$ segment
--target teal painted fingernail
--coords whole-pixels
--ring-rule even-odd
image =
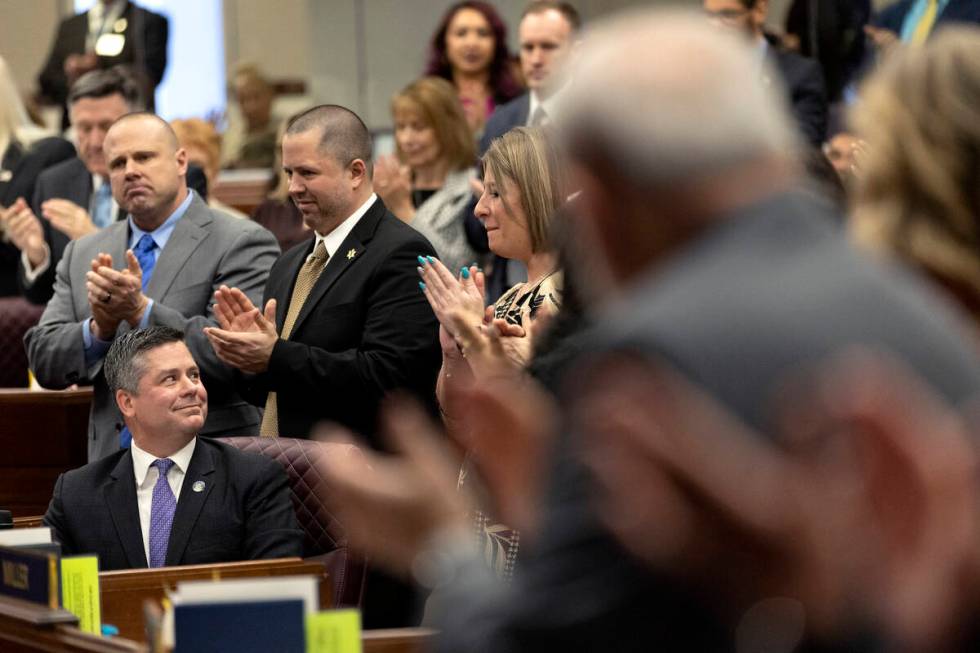
[[[426,285],[425,283],[420,281],[419,284],[420,289],[424,291],[426,289]]]
[[[426,258],[420,255],[418,257],[418,261],[420,264],[420,265],[424,266],[427,262]]]
[[[428,256],[428,261],[431,263],[435,263],[435,259],[436,260],[433,256]]]
[[[470,277],[470,273],[468,268],[464,266],[464,267],[461,268],[461,275],[464,279],[468,279]]]

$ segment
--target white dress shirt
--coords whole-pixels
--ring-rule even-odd
[[[320,242],[323,242],[327,252],[328,258],[333,256],[359,221],[377,199],[377,195],[373,192],[366,202],[359,207],[355,212],[326,235],[322,235],[314,231],[316,240],[314,244],[313,252]]]
[[[145,555],[148,565],[150,560],[149,547],[149,532],[151,516],[151,507],[153,491],[160,473],[156,467],[151,466],[157,457],[139,448],[134,440],[131,446],[141,530]],[[166,477],[178,503],[182,486],[189,463],[195,450],[197,438],[195,437],[184,447],[169,457],[174,463]]]

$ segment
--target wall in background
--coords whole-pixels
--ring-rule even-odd
[[[273,77],[306,79],[313,101],[344,103],[361,112],[372,128],[389,125],[388,106],[390,96],[420,73],[424,66],[427,41],[442,13],[453,0],[228,0],[224,0],[226,66],[230,69],[239,61],[255,61]],[[21,86],[31,88],[47,53],[60,15],[70,14],[73,0],[0,0],[4,20],[0,21],[0,54],[6,58]],[[629,6],[652,4],[650,0],[571,0],[587,20]],[[517,44],[513,30],[526,0],[497,0],[496,5],[512,29],[511,46]],[[780,24],[791,0],[770,0],[774,24]],[[676,4],[700,5],[699,0],[676,0]],[[875,0],[876,7],[884,6],[893,0]]]

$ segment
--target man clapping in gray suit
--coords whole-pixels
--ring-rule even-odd
[[[69,244],[57,268],[54,294],[39,323],[25,337],[31,369],[44,387],[63,388],[75,383],[95,387],[88,434],[88,460],[96,460],[128,444],[127,431],[106,385],[101,362],[116,335],[140,327],[159,325],[181,329],[211,391],[211,409],[201,435],[255,434],[260,420],[258,411],[232,391],[231,371],[217,360],[201,329],[215,324],[211,302],[215,290],[223,284],[237,287],[258,303],[271,266],[279,252],[274,236],[254,222],[233,219],[210,210],[201,198],[186,187],[187,156],[167,123],[151,113],[135,113],[119,118],[106,135],[104,147],[113,196],[129,217]]]

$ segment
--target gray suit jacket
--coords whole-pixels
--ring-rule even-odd
[[[164,250],[160,254],[145,294],[154,300],[148,324],[169,326],[185,331],[188,346],[200,368],[209,394],[209,413],[202,436],[255,434],[260,418],[259,411],[239,397],[232,387],[232,370],[219,361],[201,328],[215,325],[212,302],[214,291],[222,284],[242,289],[256,305],[260,302],[269,271],[280,251],[272,234],[251,221],[232,218],[211,210],[196,194],[186,213],[177,223]],[[117,269],[123,265],[129,236],[128,221],[119,221],[93,234],[69,243],[57,267],[54,294],[37,326],[25,335],[30,367],[43,387],[63,388],[75,383],[94,386],[94,395],[90,418],[88,448],[90,462],[118,450],[118,433],[124,424],[104,379],[101,360],[86,370],[82,329],[84,320],[91,316],[84,280],[92,259],[101,251],[110,254]],[[125,322],[120,325],[120,333],[131,328]]]
[[[773,410],[780,384],[791,375],[857,344],[883,350],[900,359],[928,385],[955,406],[980,394],[980,365],[964,324],[915,276],[898,268],[881,266],[853,250],[827,209],[801,194],[783,194],[743,209],[703,234],[637,284],[618,307],[604,314],[596,331],[580,334],[575,350],[625,353],[672,365],[759,433],[773,438]],[[731,632],[714,621],[707,607],[668,578],[635,561],[602,526],[593,505],[592,479],[579,458],[577,424],[566,423],[556,451],[538,541],[521,560],[513,587],[505,588],[488,581],[484,569],[459,570],[446,593],[440,651],[506,652],[561,649],[620,653],[735,650]],[[562,371],[565,382],[581,376],[583,371],[568,363]],[[575,396],[565,397],[563,405],[574,405]]]

